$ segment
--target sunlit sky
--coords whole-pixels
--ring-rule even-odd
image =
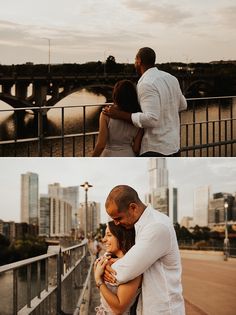
[[[101,213],[102,221],[106,222],[107,218],[104,205],[105,200],[108,194],[113,187],[119,184],[127,184],[135,188],[144,202],[144,196],[149,190],[148,167],[148,158],[39,158],[0,158],[0,219],[7,221],[8,220],[19,222],[20,218],[20,183],[21,179],[20,175],[29,171],[39,174],[39,190],[40,194],[45,194],[48,190],[48,185],[56,182],[60,183],[62,187],[73,186],[77,186],[87,181],[94,186],[88,191],[88,201],[101,202]],[[193,193],[196,188],[210,184],[211,195],[216,192],[227,192],[235,194],[236,190],[236,158],[167,158],[167,166],[169,173],[169,184],[178,188],[179,210],[178,220],[180,221],[183,216],[191,216],[193,213]],[[80,202],[84,202],[85,194],[83,188],[80,188]]]
[[[73,62],[80,63],[91,61],[104,61],[108,55],[113,55],[118,62],[133,62],[135,54],[140,47],[147,46],[154,48],[157,53],[157,62],[179,61],[186,62],[206,62],[216,60],[236,60],[236,0],[144,0],[39,0],[0,0],[0,64],[24,63],[30,61],[36,63],[48,63],[48,42],[47,38],[51,40],[51,63]]]

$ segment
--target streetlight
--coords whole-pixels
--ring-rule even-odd
[[[88,204],[88,189],[94,186],[90,185],[87,181],[85,183],[80,185],[80,187],[83,187],[85,191],[85,217],[84,215],[85,219],[85,225],[84,229],[85,231],[84,235],[85,233],[85,239],[87,236],[87,220]]]
[[[226,261],[228,260],[229,252],[229,246],[228,229],[228,209],[229,203],[228,205],[228,200],[227,196],[224,196],[224,206],[225,222],[225,230],[224,247],[224,260]]]
[[[104,51],[104,76],[106,76],[106,51]]]
[[[48,73],[50,73],[51,61],[51,39],[49,38],[41,38],[47,40],[48,42]]]

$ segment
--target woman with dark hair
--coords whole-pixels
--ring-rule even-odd
[[[99,133],[96,145],[92,156],[114,157],[129,156],[133,157],[139,154],[140,147],[143,134],[143,130],[138,128],[131,124],[127,122],[110,118],[101,112],[100,116],[99,125]],[[130,113],[135,113],[141,111],[138,101],[136,89],[132,81],[126,80],[121,80],[115,84],[113,91],[113,100],[114,104],[113,106],[123,111]]]
[[[131,307],[134,303],[141,289],[142,276],[138,276],[138,277],[126,283],[119,285],[112,285],[103,281],[103,276],[106,264],[108,263],[108,258],[106,255],[96,260],[94,267],[94,273],[96,284],[100,291],[101,298],[101,302],[100,306],[96,307],[97,315],[127,315],[131,314]],[[120,258],[134,245],[135,241],[135,232],[134,228],[130,229],[126,229],[120,225],[115,225],[114,221],[110,221],[108,224],[105,235],[104,240],[107,252],[112,257]]]

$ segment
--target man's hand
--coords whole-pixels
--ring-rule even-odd
[[[118,109],[117,108],[117,107],[110,105],[106,105],[108,106],[105,106],[102,110],[103,113],[108,116],[114,119],[121,119],[120,116],[121,111]]]
[[[113,269],[112,269],[111,265],[118,259],[110,259],[106,265],[105,268],[103,276],[104,281],[111,283],[113,283],[113,284],[117,282],[115,275],[116,275],[116,271]]]
[[[108,105],[104,107],[102,111],[104,114],[114,119],[124,120],[125,121],[132,124],[131,113],[123,111],[118,109],[117,106]]]

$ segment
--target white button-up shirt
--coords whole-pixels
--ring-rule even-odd
[[[143,273],[142,288],[142,292],[138,302],[137,315],[185,315],[184,301],[182,296],[181,273],[181,264],[179,251],[175,232],[173,225],[168,217],[160,212],[154,209],[149,205],[145,210],[135,225],[136,237],[135,244],[122,258],[115,262],[112,266],[117,273],[117,281],[120,283],[125,283]]]
[[[179,112],[187,108],[187,103],[185,97],[183,96],[177,79],[169,73],[159,70],[155,67],[153,67],[144,72],[144,73],[138,81],[137,88],[138,97],[142,112],[134,113],[131,116],[132,121],[135,126],[142,128],[144,128],[144,134],[141,146],[140,154],[150,151],[157,152],[165,155],[169,155],[178,152],[180,148],[180,127]]]

